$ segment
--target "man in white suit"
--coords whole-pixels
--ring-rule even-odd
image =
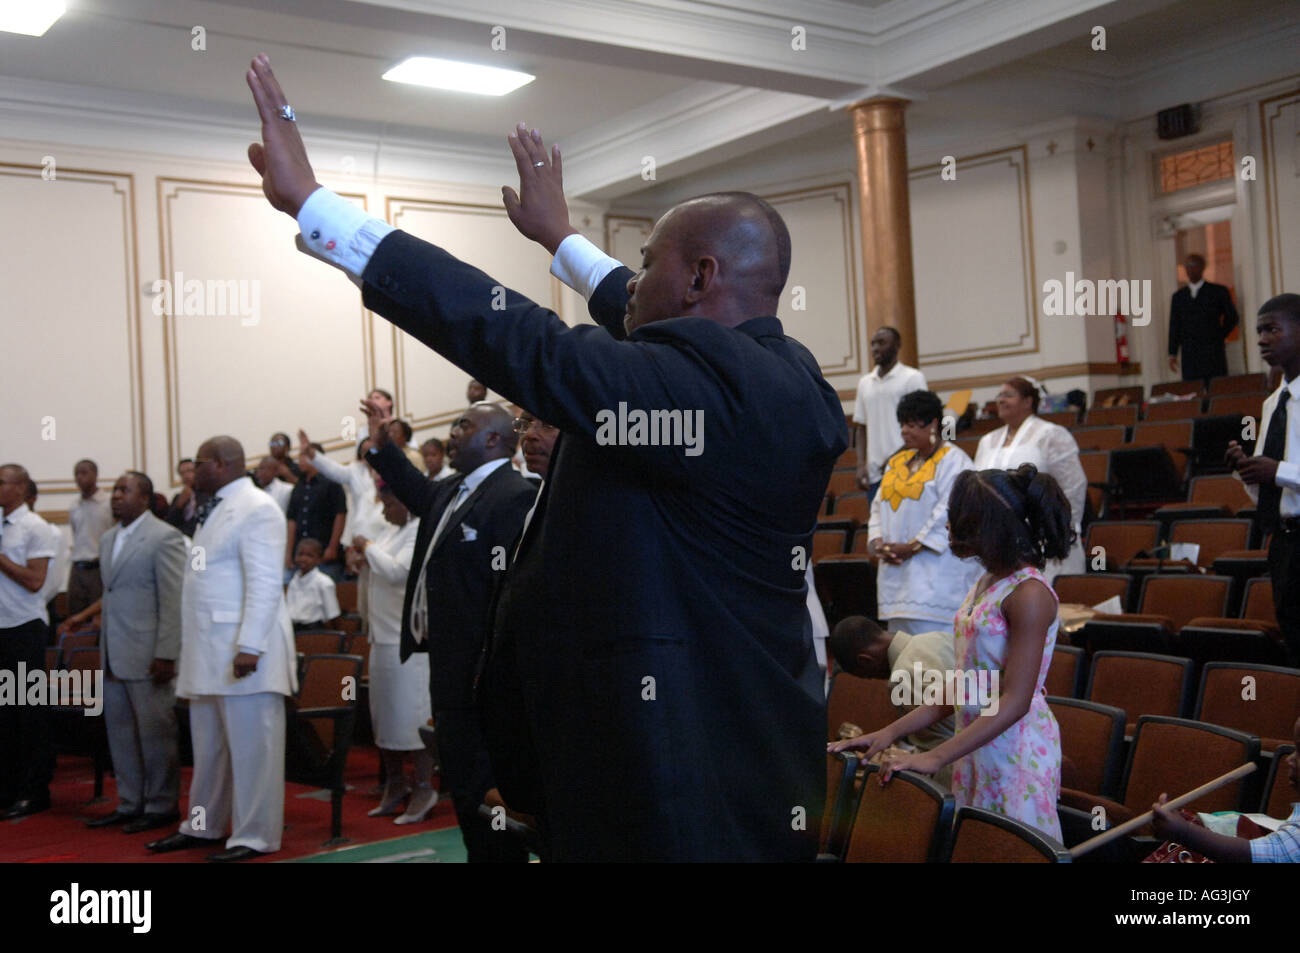
[[[224,435],[205,441],[196,457],[195,490],[213,494],[200,516],[182,593],[182,646],[177,694],[190,699],[190,721],[195,765],[190,789],[189,812],[178,833],[146,846],[157,853],[209,845],[231,830],[226,849],[207,858],[219,862],[244,860],[279,850],[283,826],[285,717],[284,697],[296,691],[296,658],[292,629],[280,582],[287,533],[284,515],[272,498],[247,479],[243,448],[236,439]]]

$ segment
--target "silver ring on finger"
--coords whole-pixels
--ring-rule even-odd
[[[534,163],[534,168],[540,168],[546,165],[545,161],[538,161]]]
[[[296,115],[294,109],[289,105],[287,104],[280,107],[279,114],[282,119],[292,122],[296,122]]]

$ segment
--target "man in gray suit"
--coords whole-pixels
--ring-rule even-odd
[[[173,824],[178,820],[179,768],[177,726],[174,713],[176,664],[181,644],[181,594],[187,551],[182,533],[149,512],[154,488],[147,475],[130,470],[118,479],[111,494],[111,510],[116,522],[100,539],[100,568],[104,590],[101,600],[67,621],[75,627],[100,613],[102,664],[106,672],[104,710],[109,745],[117,781],[118,806],[112,813],[87,822],[93,828],[122,824],[124,833],[135,833]]]

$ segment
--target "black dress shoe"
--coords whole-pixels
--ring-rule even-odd
[[[175,824],[179,821],[180,817],[176,811],[166,813],[147,813],[132,820],[122,828],[124,834],[133,834],[151,830]]]
[[[100,828],[107,827],[132,821],[140,816],[115,810],[111,813],[84,822],[88,828]]]
[[[50,802],[48,797],[41,799],[21,799],[13,803],[11,807],[0,816],[0,820],[12,820],[27,816],[50,809]]]
[[[200,838],[180,832],[176,832],[163,839],[146,844],[146,849],[156,853],[163,853],[212,845],[213,839]]]
[[[212,862],[237,862],[263,856],[267,852],[262,852],[246,846],[237,846],[209,856],[205,859]]]

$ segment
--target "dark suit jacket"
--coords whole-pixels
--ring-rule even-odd
[[[804,568],[816,516],[834,461],[848,444],[843,408],[809,351],[785,335],[779,319],[759,316],[733,329],[696,316],[655,322],[621,339],[627,269],[611,273],[592,300],[592,313],[604,327],[568,326],[546,309],[508,290],[503,311],[492,308],[495,280],[437,248],[397,230],[383,239],[362,275],[364,302],[496,391],[561,429],[542,496],[499,599],[494,642],[515,652],[522,704],[535,745],[534,782],[492,763],[506,801],[521,810],[543,809],[555,860],[812,859],[825,785],[825,708],[806,610]],[[599,416],[618,412],[622,403],[630,410],[703,412],[703,452],[687,457],[682,446],[603,444]]]
[[[1172,357],[1182,350],[1181,365],[1183,380],[1190,380],[1227,375],[1227,367],[1224,340],[1239,323],[1239,316],[1227,287],[1205,281],[1194,300],[1187,285],[1181,288],[1172,296],[1170,311],[1169,353]]]
[[[430,653],[430,683],[434,709],[472,708],[473,682],[482,647],[490,631],[489,608],[498,576],[503,575],[525,516],[536,497],[536,487],[516,472],[508,461],[489,474],[453,514],[429,560],[427,575],[429,634],[427,643],[417,646],[410,628],[410,613],[419,573],[433,534],[446,506],[454,499],[464,476],[431,482],[391,443],[368,453],[372,465],[412,514],[420,518],[412,565],[405,591],[402,620],[400,656],[404,662],[414,650]],[[466,529],[473,530],[474,539],[468,539]]]

